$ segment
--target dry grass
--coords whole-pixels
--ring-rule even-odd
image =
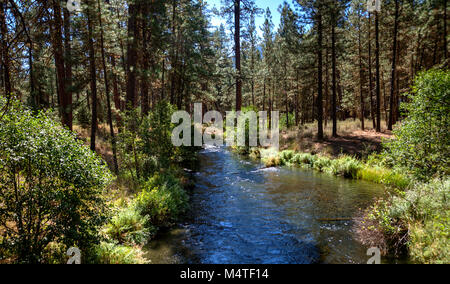
[[[114,168],[113,167],[113,154],[112,149],[109,132],[110,134],[109,126],[105,123],[98,125],[98,129],[96,137],[96,152],[102,157],[104,161],[106,161],[110,169]],[[83,141],[85,145],[90,146],[91,137],[90,139],[91,132],[90,128],[84,128],[79,125],[74,125],[73,130],[77,135],[79,139]],[[115,127],[115,133],[118,133],[118,129]]]
[[[296,151],[336,157],[342,154],[355,155],[359,157],[363,157],[380,150],[382,139],[388,139],[392,137],[391,133],[385,129],[381,133],[377,133],[372,127],[372,122],[369,120],[365,120],[366,128],[365,132],[361,130],[361,124],[360,120],[347,119],[349,120],[338,122],[338,133],[339,137],[336,138],[332,137],[332,123],[328,122],[327,126],[324,126],[324,141],[317,141],[317,123],[312,123],[306,124],[297,128],[282,132],[280,138],[280,146],[281,150],[291,149]],[[386,125],[383,120],[382,125]]]

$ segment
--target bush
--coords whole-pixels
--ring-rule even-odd
[[[329,167],[331,164],[331,160],[329,158],[325,157],[319,157],[314,163],[313,168],[314,166],[314,169],[321,172],[325,170],[325,168]]]
[[[311,154],[307,153],[302,153],[300,154],[295,154],[291,160],[292,163],[297,165],[300,166],[304,165],[308,167],[313,167],[316,159],[316,157]]]
[[[143,256],[143,252],[137,248],[120,245],[112,244],[114,243],[101,242],[97,247],[96,245],[93,255],[95,256],[88,262],[98,264],[147,264],[148,262]]]
[[[188,208],[188,201],[189,197],[176,178],[170,174],[157,174],[145,184],[141,193],[136,197],[134,206],[142,216],[148,216],[150,224],[157,227],[166,227],[171,225],[179,219]]]
[[[428,184],[418,184],[404,193],[393,197],[386,201],[382,202],[378,209],[373,210],[373,217],[379,221],[384,231],[391,239],[400,240],[410,240],[405,244],[408,246],[410,255],[416,262],[425,263],[447,263],[450,261],[449,256],[449,249],[450,245],[449,241],[450,213],[450,180],[448,179],[443,181],[439,180],[435,180]]]
[[[76,246],[82,250],[86,250],[98,241],[98,230],[105,220],[103,212],[104,204],[102,197],[103,190],[111,179],[111,174],[99,157],[75,139],[75,135],[54,122],[42,112],[35,116],[28,110],[23,108],[18,102],[14,102],[0,122],[0,205],[1,235],[0,250],[6,250],[16,257],[17,262],[35,263],[43,262],[42,255],[44,249],[50,243],[56,241],[69,247]]]
[[[136,209],[132,207],[128,207],[120,210],[117,215],[113,216],[110,222],[106,227],[105,232],[109,239],[113,240],[119,244],[132,245],[145,245],[150,239],[156,230],[149,222],[149,218],[146,216],[142,216]]]
[[[435,176],[448,176],[449,172],[450,144],[450,72],[439,70],[432,70],[422,73],[416,78],[412,93],[408,96],[410,102],[402,105],[408,116],[402,124],[401,127],[394,132],[396,138],[386,143],[387,150],[386,159],[393,159],[392,164],[402,166],[420,180],[428,180]]]
[[[282,152],[281,151],[280,158],[283,164],[288,164],[290,163],[292,158],[293,158],[295,152],[291,150],[287,150]]]
[[[352,157],[347,156],[343,156],[338,159],[334,160],[331,160],[331,162],[329,166],[325,168],[325,171],[331,174],[342,176],[347,178],[351,178],[356,179],[358,176],[358,172],[362,167],[361,163],[356,159]]]
[[[119,136],[118,143],[118,151],[122,168],[128,172],[127,175],[130,176],[135,183],[140,183],[146,180],[154,174],[159,168],[168,168],[176,162],[180,162],[180,153],[186,155],[181,158],[192,159],[192,154],[183,147],[183,151],[177,149],[172,145],[171,134],[174,126],[171,122],[171,118],[175,108],[167,102],[163,101],[156,105],[154,109],[148,116],[141,118],[138,110],[130,111],[124,118],[124,124],[125,126]]]

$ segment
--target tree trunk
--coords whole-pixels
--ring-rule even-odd
[[[444,3],[444,9],[443,30],[443,39],[444,55],[445,61],[447,58],[447,54],[448,50],[447,43],[447,0],[445,0]]]
[[[63,25],[61,13],[61,8],[59,0],[53,0],[53,13],[54,13],[52,29],[52,39],[55,62],[57,79],[57,90],[58,98],[60,106],[60,111],[62,124],[72,130],[72,124],[70,112],[70,108],[67,97],[66,92],[66,79],[65,72],[66,74],[65,66],[63,46],[62,39],[62,29]]]
[[[363,132],[365,129],[365,103],[363,91],[363,79],[364,73],[363,68],[362,57],[362,53],[361,32],[361,15],[359,15],[358,28],[358,42],[359,62],[359,70],[360,68],[359,76],[360,84],[359,88],[360,96],[360,108],[361,114],[360,112],[361,118],[361,128]]]
[[[323,27],[321,11],[320,12],[320,7],[317,15],[318,33],[318,48],[317,52],[318,58],[318,87],[317,108],[318,130],[318,137],[317,135],[318,140],[322,141],[324,137],[323,136],[323,99],[322,92],[323,76],[322,72],[323,64],[322,45],[323,37]]]
[[[285,102],[286,120],[286,129],[289,129],[289,101],[288,97],[287,82],[286,77],[287,79],[287,64],[288,63],[284,62],[284,86],[285,98]]]
[[[105,88],[107,103],[108,121],[110,129],[111,141],[112,148],[113,154],[113,161],[114,171],[117,176],[119,172],[117,158],[117,153],[116,140],[114,131],[112,114],[110,94],[110,89],[107,68],[105,51],[104,42],[104,32],[103,27],[102,16],[101,5],[100,0],[97,0],[98,8],[98,17],[100,29],[100,36],[101,52],[103,69]]]
[[[297,87],[295,93],[295,125],[298,126],[299,124],[298,107],[298,98],[300,90],[299,79],[299,72],[297,69],[296,74],[296,83]]]
[[[234,5],[235,27],[235,50],[236,72],[237,70],[236,79],[236,111],[240,111],[242,107],[242,92],[241,69],[241,61],[240,38],[240,14],[241,9],[240,5],[241,0],[234,0]]]
[[[264,77],[263,86],[263,97],[262,106],[264,112],[266,110],[265,106],[266,96],[266,80]]]
[[[9,53],[7,35],[8,37],[8,31],[6,23],[6,1],[2,1],[0,5],[0,18],[1,40],[1,49],[2,55],[1,53],[2,61],[3,81],[6,98],[10,98],[12,91],[10,75],[10,60]]]
[[[171,59],[171,69],[172,71],[170,75],[171,84],[170,95],[170,103],[173,104],[175,103],[175,91],[177,64],[176,52],[177,48],[176,39],[176,16],[177,0],[173,0],[172,5],[172,38]]]
[[[90,0],[87,14],[88,22],[88,44],[89,54],[90,76],[90,84],[92,100],[92,111],[91,134],[91,150],[94,151],[96,150],[96,133],[98,124],[97,119],[97,89],[96,72],[95,57],[95,53],[93,37],[93,22],[94,14],[92,10],[94,6]]]
[[[337,79],[336,46],[336,31],[335,33],[336,19],[335,13],[333,10],[332,31],[332,118],[333,122],[332,133],[333,138],[338,136],[337,131]]]
[[[143,57],[143,74],[141,80],[142,108],[142,112],[143,116],[147,116],[149,113],[149,75],[148,77],[149,71],[149,62],[151,55],[149,51],[148,43],[151,37],[150,32],[148,28],[148,24],[145,19],[142,22],[142,47],[144,56]],[[143,1],[143,14],[145,18],[149,12],[149,7],[150,3],[147,1]]]
[[[393,47],[392,61],[390,94],[389,103],[390,108],[389,113],[388,131],[389,130],[393,131],[394,115],[394,100],[396,76],[396,71],[397,43],[397,33],[398,29],[399,7],[399,0],[395,0],[395,9],[394,24]]]
[[[371,49],[372,51],[371,36],[371,25],[372,27],[371,20],[371,15],[369,12],[369,17],[368,22],[369,20],[368,29],[368,62],[369,82],[369,88],[370,106],[371,116],[373,124],[373,128],[376,129],[376,123],[375,110],[373,98],[373,86],[372,65],[372,54]]]
[[[132,0],[129,4],[128,34],[127,64],[127,70],[126,68],[127,78],[127,84],[126,105],[126,109],[129,111],[135,107],[136,103],[136,84],[137,62],[137,49],[138,33],[137,16],[139,9],[138,5]]]
[[[381,95],[380,74],[380,56],[379,35],[379,17],[378,12],[375,12],[375,24],[376,44],[376,48],[375,52],[376,58],[376,115],[377,121],[376,130],[377,132],[381,132]]]
[[[73,78],[72,80],[72,64],[71,41],[71,29],[70,14],[68,10],[64,8],[64,33],[65,63],[65,89],[67,101],[67,117],[70,122],[70,126],[69,127],[72,131],[73,112],[73,108],[72,104],[73,102],[72,85]]]

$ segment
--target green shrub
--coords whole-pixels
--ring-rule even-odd
[[[325,157],[320,157],[314,162],[314,166],[313,164],[314,169],[321,172],[325,170],[325,168],[329,167],[331,164],[331,160],[329,158]]]
[[[295,154],[292,158],[291,161],[292,163],[297,165],[300,166],[304,165],[308,167],[313,167],[315,162],[316,158],[315,156],[308,153],[303,153],[299,154]]]
[[[325,168],[326,172],[334,175],[343,176],[343,177],[356,179],[358,177],[358,173],[359,171],[362,167],[361,163],[356,159],[352,157],[347,156],[343,156],[338,159],[334,160],[331,160],[331,162],[329,166]]]
[[[82,104],[75,112],[74,116],[76,120],[76,122],[84,128],[88,128],[90,125],[92,120],[91,119],[91,114],[86,104]]]
[[[392,197],[386,201],[382,202],[378,209],[373,210],[373,215],[380,223],[385,233],[389,236],[394,235],[396,240],[408,240],[407,245],[411,256],[416,262],[425,263],[449,263],[449,257],[450,199],[450,179],[443,180],[435,180],[427,184],[418,184],[405,192]]]
[[[128,207],[120,210],[116,215],[112,217],[111,221],[106,226],[105,232],[109,239],[113,240],[119,244],[132,245],[145,245],[150,239],[156,230],[154,227],[149,224],[149,217],[141,215],[136,209],[132,207]]]
[[[188,196],[175,177],[169,174],[157,174],[145,184],[143,190],[134,200],[136,209],[144,216],[148,216],[150,224],[157,227],[164,227],[169,226],[178,220],[188,208]]]
[[[290,150],[284,150],[286,151],[282,151],[279,156],[282,162],[282,163],[286,165],[291,163],[291,159],[292,159],[295,153],[294,151]]]
[[[145,264],[150,263],[143,256],[143,252],[137,248],[120,245],[113,244],[113,243],[102,242],[94,248],[93,258],[88,262],[98,264]]]
[[[192,159],[192,155],[185,148],[177,150],[173,145],[171,139],[172,130],[176,127],[171,123],[171,117],[175,110],[173,106],[166,102],[162,101],[156,105],[153,111],[147,116],[142,118],[137,109],[129,112],[123,119],[124,127],[118,137],[118,152],[122,169],[126,170],[135,183],[140,183],[148,179],[157,171],[161,168],[168,168],[178,162],[182,162],[182,158]],[[184,158],[180,154],[186,155]]]
[[[438,216],[436,219],[425,222],[426,223],[418,222],[410,226],[410,234],[409,249],[411,258],[416,262],[427,264],[446,264],[450,263],[450,235],[449,231],[450,221],[449,222],[450,217],[448,213],[444,213],[443,216]]]
[[[412,93],[408,96],[410,101],[402,106],[407,113],[407,117],[402,123],[400,128],[394,131],[395,139],[385,143],[387,148],[386,159],[392,159],[392,164],[398,166],[404,167],[417,178],[425,181],[430,179],[434,176],[448,176],[449,172],[450,146],[450,71],[431,70],[422,73],[416,78]]]
[[[50,119],[43,112],[34,116],[31,111],[23,108],[18,102],[14,102],[0,121],[0,218],[2,225],[7,227],[0,228],[2,235],[0,247],[14,255],[18,262],[35,263],[44,261],[42,257],[43,249],[52,242],[57,241],[69,247],[76,246],[82,250],[87,250],[98,241],[98,232],[105,219],[103,214],[104,204],[102,197],[103,190],[111,182],[111,174],[99,157],[75,138],[75,135]],[[0,109],[2,109],[2,102],[0,98]]]

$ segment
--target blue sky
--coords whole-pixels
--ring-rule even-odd
[[[280,21],[280,15],[278,12],[278,8],[285,0],[255,0],[256,5],[260,8],[264,10],[264,13],[256,19],[256,25],[258,29],[263,25],[265,11],[268,6],[271,11],[274,25],[275,29],[277,29],[279,25]],[[221,23],[225,24],[226,20],[216,16],[213,16],[211,20],[213,26],[220,26]],[[211,9],[215,6],[216,8],[220,9],[221,5],[221,0],[206,0],[206,4],[207,2]],[[290,5],[292,1],[288,0],[287,1]],[[262,33],[260,30],[259,32],[260,36]]]

